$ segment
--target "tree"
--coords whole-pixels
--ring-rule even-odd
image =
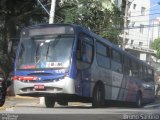
[[[120,10],[112,4],[111,3],[112,9],[113,10],[110,10],[106,8],[103,7],[102,0],[76,0],[70,1],[70,2],[66,0],[62,5],[70,4],[70,9],[68,9],[64,10],[65,15],[64,20],[65,23],[74,23],[79,24],[88,28],[105,38],[109,39],[112,42],[116,44],[119,44],[120,42],[118,39],[120,34],[121,34],[123,26],[123,18],[119,16],[123,15],[122,14]]]
[[[156,53],[158,59],[160,59],[160,38],[158,38],[154,40],[155,41],[151,43],[150,46],[151,48],[157,51],[157,55]]]
[[[19,36],[21,28],[22,28],[25,26],[27,26],[32,24],[35,22],[36,22],[40,23],[45,21],[46,14],[44,12],[37,3],[36,0],[28,0],[30,1],[22,0],[1,0],[0,3],[0,15],[1,13],[0,20],[0,68],[2,69],[3,75],[6,80],[9,75],[9,74],[13,69],[13,60],[15,56],[15,50],[13,49],[14,45],[12,48],[10,53],[8,53],[8,48],[9,42],[12,42],[13,45],[19,41]],[[48,3],[48,0],[43,0],[43,4]]]

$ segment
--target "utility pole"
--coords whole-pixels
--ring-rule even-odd
[[[48,15],[49,15],[49,24],[55,23],[54,22],[55,10],[56,4],[56,0],[51,0],[51,7],[50,12],[47,10],[40,0],[37,0],[37,1]]]
[[[51,0],[51,6],[49,18],[49,24],[53,24],[54,23],[55,9],[56,4],[56,0]]]
[[[128,0],[126,0],[125,11],[124,23],[123,34],[122,48],[124,51],[125,49],[125,43],[126,33],[125,29],[127,28],[127,24],[128,14],[128,4],[129,4]]]
[[[40,1],[40,0],[38,0],[38,1],[42,7],[47,13],[48,15],[49,13],[49,24],[53,24],[54,22],[55,10],[56,4],[56,0],[51,0],[51,5],[50,14],[41,2]],[[43,105],[44,105],[45,101],[44,97],[40,97],[40,104]]]

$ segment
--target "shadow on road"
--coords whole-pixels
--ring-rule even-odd
[[[9,106],[10,104],[10,106],[23,107],[38,107],[42,108],[44,107],[45,109],[45,105],[40,105],[39,103],[39,99],[31,98],[33,99],[29,98],[31,99],[19,98],[14,97],[12,98],[8,98],[6,101],[5,106]],[[76,109],[96,109],[94,108],[93,108],[91,103],[84,103],[74,102],[70,102],[68,106],[64,106],[57,104],[56,103],[55,108],[61,108]],[[136,108],[132,103],[124,102],[110,101],[106,101],[106,103],[103,107],[104,109],[107,108],[121,108],[125,109],[132,108]],[[148,104],[146,105],[151,105],[152,108],[152,105],[156,104],[160,104],[160,97],[159,97],[157,98],[156,98],[155,102],[151,103],[152,104]],[[148,108],[146,107],[144,106],[144,108]],[[53,109],[52,107],[51,109]]]

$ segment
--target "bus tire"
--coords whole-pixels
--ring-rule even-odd
[[[54,97],[48,96],[46,97],[45,98],[45,106],[48,108],[53,108],[55,104],[55,102]]]
[[[142,100],[142,96],[141,92],[138,92],[137,95],[136,99],[136,103],[135,103],[137,108],[141,108],[143,104],[141,103],[143,103]]]
[[[104,107],[105,103],[105,89],[103,84],[102,83],[98,83],[95,87],[93,92],[92,101],[92,107],[97,108],[99,108]]]

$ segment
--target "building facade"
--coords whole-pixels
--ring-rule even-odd
[[[150,43],[154,41],[156,39],[160,37],[160,17],[158,17],[152,20],[151,21],[150,34]]]
[[[123,42],[124,42],[124,46],[125,50],[129,52],[141,60],[148,62],[146,63],[151,63],[151,61],[154,61],[155,50],[150,49],[149,47],[150,43],[149,34],[149,27],[150,21],[149,23],[150,5],[150,0],[128,0],[128,3],[126,8],[128,8],[127,13],[125,13],[127,17],[126,23],[126,27],[124,31],[123,37],[125,38]]]

